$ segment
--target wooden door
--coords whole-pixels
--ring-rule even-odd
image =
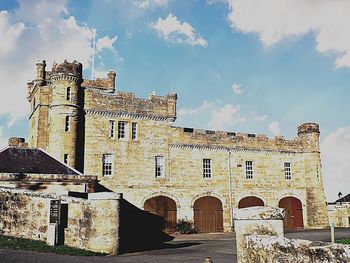
[[[264,206],[264,203],[260,198],[252,196],[251,196],[243,198],[239,201],[238,208],[244,208],[256,206]]]
[[[175,201],[168,197],[164,196],[159,196],[148,199],[144,204],[144,210],[157,215],[163,217],[165,221],[165,226],[164,230],[165,232],[170,234],[175,232],[176,228],[176,223],[177,217],[176,219],[177,212],[176,205]]]
[[[302,208],[302,204],[300,200],[294,197],[284,197],[286,198],[282,198],[279,202],[279,207],[285,209],[284,227],[290,229],[299,228],[303,227],[303,219]]]
[[[223,213],[222,204],[220,200],[214,197],[208,197],[202,197],[196,200],[194,204],[194,225],[199,233],[218,232],[223,232]]]

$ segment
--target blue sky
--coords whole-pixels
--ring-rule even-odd
[[[0,77],[2,81],[0,103],[0,146],[4,146],[8,136],[27,136],[26,82],[35,77],[34,68],[36,59],[46,59],[49,70],[55,60],[76,59],[84,64],[86,78],[90,78],[93,36],[96,31],[95,75],[103,77],[108,69],[115,69],[117,73],[117,89],[134,93],[139,97],[146,97],[153,91],[160,95],[164,95],[171,90],[178,94],[178,119],[173,125],[266,134],[270,137],[282,135],[289,139],[295,138],[297,125],[304,122],[316,122],[320,124],[324,179],[327,198],[332,201],[340,190],[345,194],[350,192],[350,118],[349,114],[350,82],[350,33],[347,28],[350,23],[350,3],[346,0],[329,1],[295,0],[189,0],[185,1],[165,0],[92,0],[60,1],[28,0],[16,1],[2,0],[0,4]]]

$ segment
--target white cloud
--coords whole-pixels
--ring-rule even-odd
[[[113,45],[116,41],[117,40],[117,36],[113,37],[115,38],[111,38],[108,36],[107,36],[100,38],[96,43],[96,51],[102,51],[104,49],[108,49],[114,51],[115,51]]]
[[[350,147],[350,126],[346,126],[348,127],[339,128],[324,138],[324,139],[321,143],[321,153],[323,164],[323,174],[326,196],[328,201],[333,201],[337,199],[337,194],[340,190],[344,195],[350,193],[349,184],[350,186],[350,153],[349,155]]]
[[[208,45],[207,41],[203,38],[199,36],[195,33],[195,29],[187,22],[180,22],[177,17],[170,13],[165,19],[159,18],[156,23],[152,23],[150,26],[158,31],[159,36],[172,43],[187,44],[193,46],[200,45],[198,46],[207,47]]]
[[[263,44],[268,46],[276,43],[286,37],[291,37],[303,35],[310,32],[314,33],[316,44],[316,50],[322,53],[333,52],[337,55],[335,62],[336,67],[350,67],[350,32],[348,29],[350,22],[349,9],[350,11],[350,1],[346,0],[321,0],[317,1],[311,0],[267,0],[263,1],[259,0],[227,0],[229,5],[229,12],[228,19],[235,30],[247,33],[254,32],[258,34]]]
[[[256,111],[253,111],[253,119],[256,121],[265,121],[268,117],[268,115],[261,115],[259,116]]]
[[[0,126],[0,149],[1,149],[7,146],[7,141],[3,136],[3,126]]]
[[[95,29],[91,28],[86,25],[79,25],[74,16],[69,16],[66,5],[68,1],[20,0],[18,9],[9,12],[5,11],[0,12],[0,33],[1,37],[0,46],[0,66],[1,92],[7,96],[0,96],[0,115],[9,114],[9,125],[12,125],[15,121],[24,116],[29,108],[26,99],[26,85],[27,81],[35,78],[35,63],[37,59],[46,59],[48,69],[50,71],[53,61],[61,62],[65,59],[71,60],[75,59],[83,63],[84,68],[89,68],[92,54],[92,42]],[[111,39],[108,37],[97,40],[101,48],[112,48],[112,43],[115,38]]]
[[[0,34],[2,39],[6,39],[6,41],[0,41],[0,56],[5,54],[9,52],[15,48],[15,44],[17,40],[23,31],[25,27],[23,23],[16,23],[11,25],[9,19],[10,21],[10,14],[6,11],[0,11]]]
[[[205,100],[202,105],[196,108],[186,108],[184,107],[179,109],[178,113],[178,117],[179,116],[194,115],[200,113],[200,112],[209,108],[210,104]]]
[[[241,85],[234,83],[232,85],[232,89],[234,93],[234,94],[239,95],[243,93],[243,91]]]
[[[133,3],[138,7],[143,9],[147,9],[153,7],[157,7],[166,6],[168,4],[168,0],[134,0]]]
[[[269,124],[268,129],[272,134],[273,136],[277,136],[281,135],[279,124],[279,122],[277,121],[273,121]]]
[[[207,125],[209,129],[219,130],[228,129],[238,123],[244,123],[246,120],[246,118],[241,116],[240,113],[240,108],[239,106],[235,106],[231,104],[228,104],[214,111],[211,114],[211,118]]]

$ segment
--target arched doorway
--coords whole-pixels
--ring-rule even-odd
[[[144,206],[144,210],[157,215],[163,217],[165,221],[165,227],[164,231],[167,233],[174,233],[176,230],[176,219],[177,221],[176,215],[177,213],[176,204],[174,200],[168,197],[164,196],[156,196],[145,201]]]
[[[279,201],[279,205],[278,206],[285,209],[284,227],[287,228],[291,229],[296,228],[303,227],[303,221],[302,204],[300,200],[294,197],[284,197]]]
[[[264,202],[260,198],[253,196],[249,196],[241,199],[238,204],[238,208],[244,208],[256,206],[264,206]]]
[[[196,200],[194,204],[194,226],[199,233],[218,232],[223,232],[223,210],[221,201],[217,198],[209,196],[205,196],[207,197],[202,197]]]

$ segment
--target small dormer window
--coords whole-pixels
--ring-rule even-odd
[[[67,87],[66,94],[66,100],[71,100],[71,88],[69,87]]]

